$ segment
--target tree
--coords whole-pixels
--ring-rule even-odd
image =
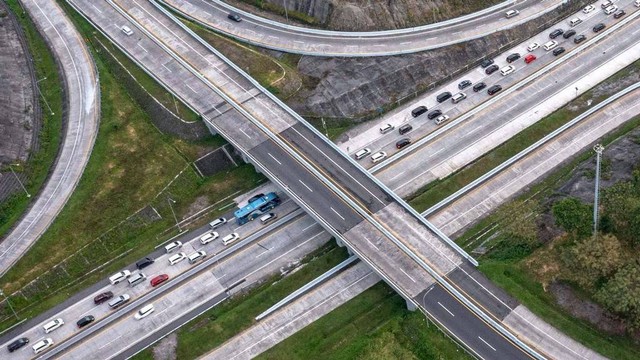
[[[621,268],[609,281],[607,281],[604,285],[596,294],[596,299],[604,305],[610,310],[620,314],[628,320],[629,324],[632,329],[640,329],[640,266],[636,263],[631,263]]]
[[[632,244],[636,243],[639,236],[633,229],[639,225],[633,223],[640,221],[640,211],[640,196],[633,181],[627,182],[619,182],[604,191],[603,204],[607,215],[612,221],[614,231],[619,238]]]
[[[574,232],[581,238],[589,235],[592,231],[592,207],[582,203],[578,198],[569,197],[561,200],[555,203],[552,208],[552,212],[558,225],[568,232]]]
[[[620,241],[612,234],[596,236],[596,238],[589,236],[577,243],[576,245],[569,248],[563,253],[563,261],[570,272],[570,278],[579,284],[584,287],[593,288],[596,284],[605,279],[615,272],[623,264],[623,250]]]

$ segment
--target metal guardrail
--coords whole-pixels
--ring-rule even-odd
[[[506,329],[499,323],[468,299],[400,241],[368,213],[321,174],[295,151],[290,149],[286,151],[346,202],[363,217],[431,275],[437,281],[467,307],[492,327],[531,356],[537,359],[544,359],[544,357]],[[307,127],[321,139],[325,139],[317,130],[259,84],[252,78],[189,29],[159,4],[152,2],[157,8],[186,31],[195,39],[205,46],[246,79],[254,84],[256,88],[276,102],[287,112]],[[284,149],[288,149],[287,145],[243,108],[206,79],[197,71],[187,64],[163,44],[159,43],[161,47],[225,100],[244,116],[258,127],[275,142]],[[440,231],[431,224],[382,183],[339,149],[331,142],[327,141],[340,155],[363,172],[410,212],[420,221],[466,254],[466,253]],[[327,230],[337,238],[348,244],[350,243],[307,204],[261,164],[256,161],[257,166],[262,169],[289,194],[317,221],[324,225]],[[419,304],[394,284],[382,270],[359,252],[355,247],[351,246],[352,250],[364,261],[370,266],[393,288],[407,300],[413,303],[419,308]],[[132,23],[149,36],[148,31],[135,22]],[[250,155],[249,159],[257,160]],[[124,15],[130,20],[129,15]]]
[[[252,19],[252,20],[270,25],[277,28],[281,28],[301,33],[315,35],[320,35],[334,37],[351,37],[355,38],[366,37],[380,37],[384,36],[405,34],[415,32],[419,32],[434,29],[456,24],[488,14],[496,12],[499,10],[516,4],[517,0],[508,0],[470,14],[439,22],[420,26],[400,29],[362,32],[352,31],[339,31],[315,29],[286,24],[266,18],[258,16],[254,14],[235,7],[221,0],[209,0],[212,2],[225,9],[229,12],[240,14],[244,18]],[[171,5],[166,4],[164,0],[156,0],[173,9]]]
[[[332,277],[355,261],[359,259],[358,257],[353,255],[318,277],[307,283],[290,294],[254,318],[259,321],[291,302],[297,299],[328,279]]]
[[[636,11],[625,18],[594,37],[585,42],[583,46],[575,48],[562,57],[549,64],[525,78],[484,102],[448,124],[441,127],[427,136],[413,143],[400,153],[395,154],[379,164],[370,168],[369,171],[374,174],[387,167],[393,163],[400,160],[403,156],[416,151],[425,144],[466,120],[476,115],[476,114],[523,87],[554,68],[566,62],[574,57],[583,50],[593,45],[621,27],[632,21],[640,15],[640,11]]]
[[[615,101],[640,87],[640,81],[622,90],[608,98],[552,132],[512,157],[475,180],[441,201],[425,211],[421,215],[425,217],[439,210],[444,206],[453,201],[478,186],[539,148],[543,145],[566,131],[591,115]]]

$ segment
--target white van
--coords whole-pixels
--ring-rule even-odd
[[[263,225],[268,223],[276,219],[277,218],[277,214],[273,213],[269,213],[264,215],[260,218],[260,221]]]
[[[183,251],[172,256],[168,259],[170,265],[174,265],[179,262],[185,259],[186,257],[186,255]]]
[[[601,4],[601,8],[604,9],[605,9],[613,5],[613,1],[609,0],[606,1]]]
[[[519,13],[519,11],[514,9],[515,10],[510,10],[505,13],[505,17],[507,18],[511,18],[517,16]]]
[[[146,279],[146,275],[145,275],[141,272],[134,275],[130,278],[128,280],[129,285],[132,287],[142,282]]]
[[[228,245],[235,241],[239,239],[239,234],[237,233],[232,233],[222,238],[223,245]]]
[[[112,285],[115,285],[131,276],[131,272],[128,270],[124,270],[110,277],[109,276],[109,280]]]
[[[467,97],[465,93],[461,92],[454,95],[453,95],[452,99],[452,103],[456,104],[463,100]]]
[[[385,151],[381,151],[376,153],[371,156],[371,159],[373,163],[377,163],[381,161],[387,157],[387,153]]]
[[[616,5],[612,5],[608,7],[604,10],[604,11],[606,15],[609,15],[613,13],[618,10],[618,7]]]
[[[169,253],[173,251],[182,247],[183,245],[184,244],[180,241],[175,241],[165,246],[166,253]]]
[[[155,309],[153,304],[148,304],[144,306],[143,306],[134,316],[136,320],[139,320],[149,315],[154,312]]]
[[[207,255],[205,251],[198,251],[188,256],[188,260],[190,264],[193,264],[200,260],[204,259],[206,256]]]
[[[512,73],[516,70],[515,66],[511,65],[510,65],[503,67],[500,71],[503,77],[504,76],[508,75]]]
[[[47,338],[38,342],[34,345],[33,346],[34,353],[37,354],[52,346],[54,343],[52,339],[51,338]]]
[[[210,229],[215,229],[225,224],[227,221],[225,218],[221,217],[209,223],[209,226],[212,228]]]
[[[366,156],[371,152],[370,148],[365,148],[355,153],[355,158],[356,160],[360,160]]]
[[[579,24],[583,22],[582,21],[580,18],[574,18],[570,20],[569,23],[571,27],[574,27]]]
[[[441,115],[435,119],[435,124],[438,125],[439,125],[444,122],[448,120],[449,118],[449,116],[447,115]]]
[[[380,128],[379,130],[381,134],[385,134],[391,131],[395,128],[395,126],[391,124],[386,124],[381,127]]]
[[[219,236],[220,235],[216,232],[212,232],[209,232],[204,235],[200,237],[200,241],[202,245],[204,245],[218,238]]]
[[[43,328],[46,334],[47,334],[57,329],[63,325],[64,325],[64,321],[60,318],[58,318],[46,323],[43,327]]]
[[[547,51],[551,50],[557,46],[558,44],[558,42],[554,40],[551,40],[543,45],[544,50]]]

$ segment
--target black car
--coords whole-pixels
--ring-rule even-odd
[[[481,82],[479,83],[478,83],[473,86],[473,90],[474,92],[478,92],[487,87],[486,83],[482,82]]]
[[[240,16],[238,14],[234,13],[229,13],[228,16],[229,19],[234,21],[237,22],[241,22],[242,20]]]
[[[618,11],[613,15],[615,19],[618,19],[627,14],[626,13],[624,10],[620,10]]]
[[[569,30],[563,34],[563,38],[566,39],[570,38],[570,37],[575,35],[576,33],[576,31],[572,29],[570,30]]]
[[[441,103],[451,98],[452,96],[453,95],[449,92],[443,92],[437,96],[437,102],[440,103]]]
[[[405,134],[409,132],[413,129],[411,125],[409,124],[404,124],[406,125],[402,125],[398,130],[400,135],[401,135]]]
[[[397,140],[396,147],[397,149],[401,149],[406,146],[410,144],[411,142],[412,141],[408,138],[404,138],[398,141]]]
[[[603,23],[597,23],[593,28],[593,32],[597,32],[595,33],[602,31],[607,26]]]
[[[11,343],[7,346],[9,352],[13,352],[19,349],[29,343],[29,339],[27,338],[20,338]]]
[[[495,64],[493,64],[485,69],[485,72],[488,76],[499,69],[499,66]]]
[[[506,59],[507,62],[510,63],[511,63],[519,59],[522,56],[518,53],[511,53]]]
[[[492,59],[486,59],[482,61],[480,65],[481,65],[482,68],[486,68],[494,63],[494,60]]]
[[[97,305],[101,304],[112,298],[113,298],[114,295],[113,292],[109,291],[102,293],[94,297],[94,303]]]
[[[428,119],[433,119],[441,115],[442,115],[442,111],[437,109],[432,111],[427,115]]]
[[[582,42],[588,38],[584,35],[579,35],[574,38],[574,43],[577,44],[581,43]]]
[[[557,56],[565,52],[565,48],[563,47],[559,47],[553,50],[553,55],[556,56]]]
[[[561,29],[557,29],[550,33],[549,37],[552,39],[554,39],[563,34],[565,32]]]
[[[413,109],[411,113],[414,118],[419,116],[426,112],[428,110],[426,106],[419,106],[414,109]]]
[[[462,90],[472,85],[472,82],[469,80],[462,80],[458,85],[459,90]]]
[[[148,257],[146,257],[136,262],[136,266],[138,270],[142,270],[144,268],[149,266],[154,263],[154,260]]]
[[[77,326],[80,328],[84,327],[91,323],[95,320],[94,316],[90,315],[88,315],[84,317],[77,321]]]
[[[492,85],[487,91],[487,92],[489,95],[493,95],[502,90],[502,87],[499,85]]]

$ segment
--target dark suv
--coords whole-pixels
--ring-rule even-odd
[[[146,257],[136,262],[136,266],[138,270],[142,270],[142,269],[147,267],[154,263],[154,260],[148,257]]]
[[[493,64],[485,69],[485,72],[488,76],[499,69],[499,66],[495,64]]]
[[[91,315],[88,315],[84,317],[77,321],[77,326],[80,328],[84,327],[91,323],[95,320],[95,317]]]
[[[29,343],[29,339],[27,338],[20,338],[11,343],[7,346],[9,352],[13,352],[19,349]]]
[[[94,297],[94,303],[97,305],[101,304],[112,298],[113,298],[114,295],[113,292],[109,291],[102,293]]]
[[[510,63],[511,63],[519,59],[522,56],[518,53],[512,53],[514,54],[510,54],[506,59],[507,62]]]
[[[396,147],[397,149],[401,149],[404,147],[408,146],[411,142],[412,141],[408,138],[404,138],[398,141],[397,140]]]
[[[581,34],[581,35],[576,36],[574,39],[574,43],[577,44],[581,43],[582,42],[588,38],[586,36]]]
[[[449,92],[443,92],[437,96],[437,102],[440,103],[441,103],[451,98],[452,96],[453,95]]]
[[[486,59],[482,61],[480,65],[481,65],[482,68],[486,68],[494,63],[494,60],[492,59]]]
[[[627,14],[626,13],[624,10],[620,10],[618,11],[613,15],[615,19],[618,19]]]
[[[235,21],[236,22],[241,22],[242,20],[239,14],[233,13],[229,13],[227,17],[231,20]]]
[[[481,82],[479,83],[478,83],[473,86],[473,90],[474,92],[478,92],[487,87],[486,83],[482,82]]]
[[[472,82],[469,80],[462,80],[458,85],[459,90],[462,90],[472,85]]]
[[[499,85],[492,85],[487,91],[488,95],[493,95],[502,90],[502,87]]]
[[[442,111],[438,109],[432,111],[427,115],[428,117],[428,119],[433,119],[441,115],[442,115]]]
[[[576,33],[576,31],[572,29],[570,30],[569,30],[563,34],[563,38],[566,39],[570,38],[570,37],[575,35]]]
[[[557,56],[565,52],[565,48],[563,47],[559,47],[553,50],[553,55],[556,56]]]
[[[602,31],[607,26],[603,23],[597,23],[593,28],[593,32],[597,32],[595,33]]]
[[[563,34],[565,32],[561,29],[557,29],[550,33],[549,37],[552,39],[554,39]]]

